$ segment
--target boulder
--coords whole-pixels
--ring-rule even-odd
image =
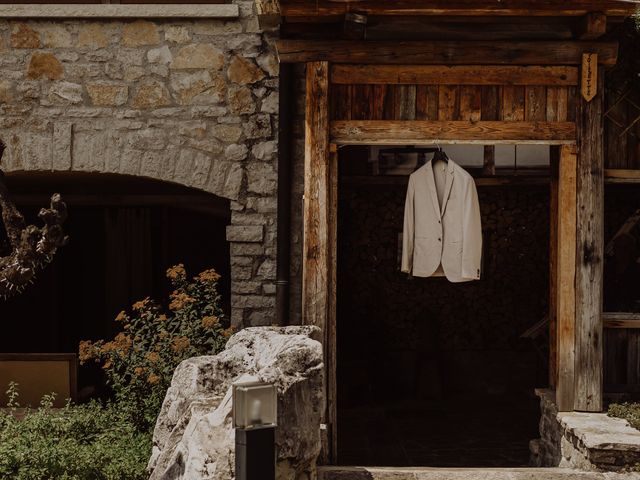
[[[224,351],[217,355],[196,357],[183,361],[176,370],[166,396],[154,430],[152,455],[149,462],[150,480],[232,480],[234,476],[234,431],[232,425],[232,401],[231,384],[236,381],[263,381],[276,383],[278,391],[278,426],[276,432],[277,480],[300,480],[313,477],[317,458],[321,448],[320,429],[321,414],[323,407],[323,371],[322,346],[315,338],[319,338],[319,328],[310,326],[291,326],[287,327],[257,327],[244,329],[230,338]]]

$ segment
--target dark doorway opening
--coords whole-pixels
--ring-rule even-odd
[[[165,277],[166,269],[181,262],[192,276],[208,268],[214,268],[222,275],[220,290],[225,311],[229,312],[230,296],[230,270],[229,249],[224,230],[230,222],[230,210],[228,201],[203,192],[168,183],[128,176],[101,174],[29,174],[9,175],[7,182],[16,203],[29,222],[36,223],[38,209],[48,204],[48,197],[54,192],[60,192],[68,206],[69,217],[64,229],[70,238],[69,244],[60,250],[53,261],[23,293],[7,301],[0,302],[0,317],[5,325],[0,340],[0,353],[77,353],[79,340],[111,339],[119,327],[113,320],[120,311],[129,308],[132,303],[148,296],[161,301],[170,294],[170,286]],[[83,389],[91,395],[101,394],[101,374],[97,368],[86,367],[79,370],[78,387],[81,401]]]
[[[477,282],[453,284],[442,278],[410,278],[399,271],[399,235],[402,230],[407,179],[366,176],[362,151],[354,147],[341,151],[340,166],[338,245],[337,331],[338,464],[361,465],[458,467],[528,466],[530,440],[538,437],[539,407],[533,389],[548,382],[548,339],[543,325],[540,335],[522,335],[543,324],[548,307],[549,255],[549,187],[545,180],[528,184],[478,187],[483,224],[483,279]]]

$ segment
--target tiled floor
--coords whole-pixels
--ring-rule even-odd
[[[362,408],[339,411],[338,424],[338,464],[345,465],[423,466],[446,467],[506,467],[527,466],[529,456],[528,441],[537,437],[539,414],[538,403],[533,399],[506,399],[481,401],[471,398],[429,403],[410,402],[375,408]]]

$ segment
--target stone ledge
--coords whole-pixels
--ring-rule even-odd
[[[25,19],[30,18],[89,18],[93,19],[108,18],[224,18],[232,19],[240,17],[238,5],[232,4],[102,4],[2,4],[0,8],[0,18],[8,19],[17,18]]]
[[[584,468],[593,468],[607,470],[616,470],[622,467],[640,462],[640,431],[630,426],[626,420],[610,417],[603,413],[567,412],[558,412],[555,403],[555,392],[547,389],[536,389],[536,395],[540,397],[543,417],[547,414],[553,416],[558,425],[554,428],[561,436],[561,445],[547,446],[561,450],[562,457],[572,465]],[[540,431],[544,440],[546,432]],[[561,461],[559,466],[565,466],[565,462]],[[541,426],[545,423],[543,418]]]

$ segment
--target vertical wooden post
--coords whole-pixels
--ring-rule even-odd
[[[604,70],[598,71],[597,94],[590,102],[579,96],[577,103],[577,136],[578,140],[577,189],[576,302],[576,368],[574,409],[581,411],[602,411],[603,365],[603,328],[602,317],[604,228],[603,224],[604,208],[604,162],[603,127]]]
[[[553,145],[550,149],[550,207],[549,212],[550,221],[549,230],[550,234],[549,251],[549,305],[548,310],[549,332],[549,384],[551,388],[555,388],[557,381],[557,331],[558,265],[558,185],[559,167],[560,147]]]
[[[322,431],[322,442],[321,463],[329,463],[333,447],[334,426],[330,422],[335,420],[330,405],[335,405],[335,360],[332,361],[332,351],[328,347],[336,340],[331,338],[335,314],[335,238],[334,186],[332,182],[332,157],[337,159],[335,151],[332,155],[329,140],[329,62],[309,62],[306,66],[305,154],[304,171],[304,230],[303,253],[302,304],[303,323],[317,326],[321,328],[325,362],[324,389],[325,397],[325,407],[321,421],[327,428]]]
[[[329,162],[329,182],[330,186],[329,199],[329,216],[330,220],[329,235],[329,308],[327,322],[327,333],[325,337],[325,359],[327,375],[327,418],[329,429],[329,463],[334,464],[338,463],[337,422],[337,298],[337,238],[338,216],[338,154],[337,145],[331,143]]]
[[[329,138],[328,100],[329,80],[329,62],[307,62],[306,86],[304,190],[304,227],[303,260],[302,301],[304,323],[319,326],[325,334],[329,305],[329,289],[328,274],[329,252]]]
[[[572,411],[574,407],[575,351],[575,279],[576,237],[576,182],[577,162],[575,145],[562,145],[560,152],[557,209],[558,215],[557,236],[558,240],[557,251],[557,300],[556,304],[557,312],[556,316],[557,328],[557,369],[556,401],[559,411]]]

